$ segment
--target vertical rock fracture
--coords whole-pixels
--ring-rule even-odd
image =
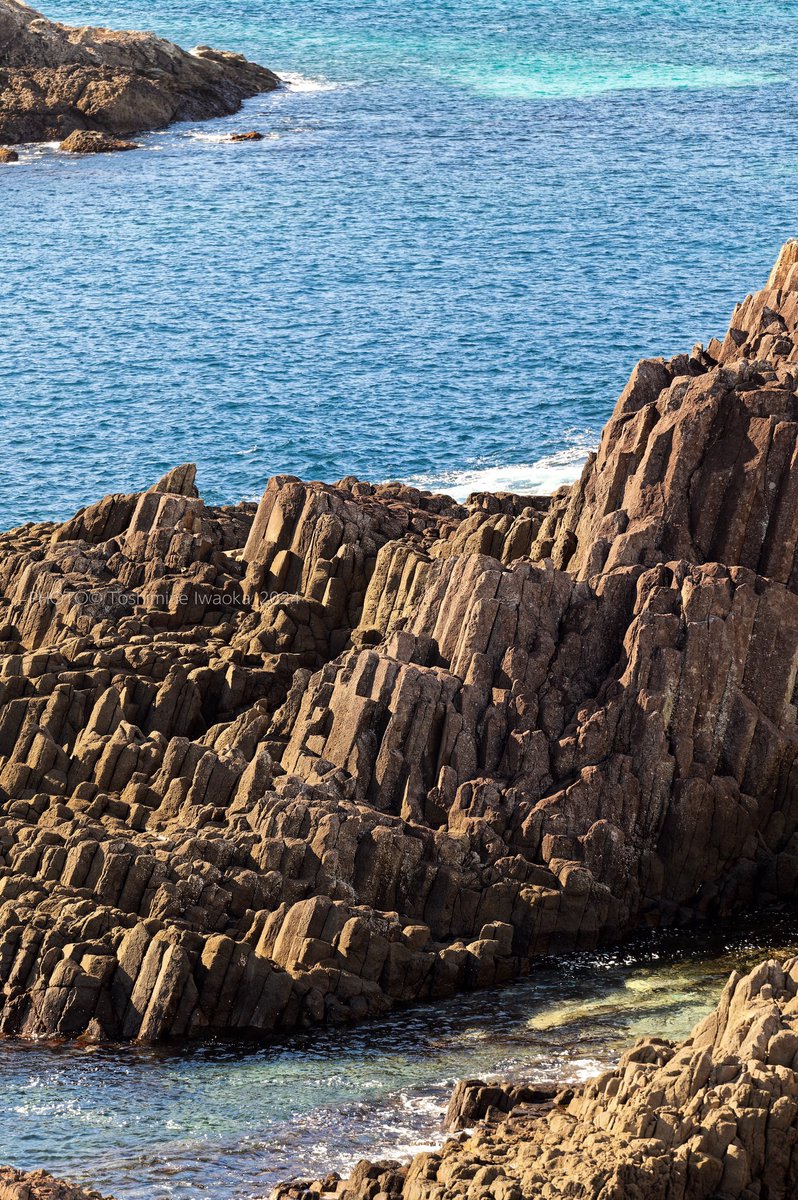
[[[798,867],[796,679],[798,652],[798,265],[790,243],[765,288],[738,307],[725,338],[671,360],[639,363],[580,482],[548,499],[480,493],[464,504],[397,484],[372,486],[349,477],[332,486],[276,476],[257,505],[211,508],[198,495],[192,466],[176,468],[146,493],[108,496],[62,524],[28,525],[0,536],[0,1031],[20,1035],[154,1040],[215,1031],[266,1032],[355,1020],[400,1003],[498,984],[526,970],[537,954],[606,944],[643,925],[669,924],[795,896]]]

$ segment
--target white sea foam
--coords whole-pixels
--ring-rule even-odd
[[[189,130],[187,136],[192,139],[210,144],[227,144],[236,145],[231,140],[231,135],[238,130],[229,130],[225,132],[208,132],[197,130]],[[263,135],[263,140],[278,140],[281,134],[274,132],[270,132]]]
[[[306,77],[298,73],[283,72],[280,77],[293,91],[302,92],[325,92],[337,90],[346,87],[354,86],[350,83],[338,82],[329,80],[323,77],[315,78]]]
[[[595,448],[595,441],[581,440],[575,444],[533,462],[502,465],[476,465],[465,470],[444,472],[438,475],[427,474],[414,476],[405,481],[411,485],[445,493],[462,503],[473,492],[510,492],[520,494],[549,494],[564,484],[571,484],[578,479],[589,452]]]
[[[218,133],[212,133],[195,130],[189,130],[187,136],[193,140],[218,144],[230,141],[230,132]]]

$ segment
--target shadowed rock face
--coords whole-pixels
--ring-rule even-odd
[[[798,865],[796,508],[793,504],[798,300],[788,246],[770,287],[738,308],[728,337],[683,359],[638,366],[580,483],[550,499],[476,495],[464,506],[405,486],[270,480],[260,504],[210,509],[197,494],[193,467],[178,467],[146,493],[105,497],[62,525],[27,526],[0,536],[0,1029],[19,1034],[154,1039],[232,1030],[263,1032],[360,1018],[393,1005],[498,983],[524,971],[537,954],[609,943],[643,924],[669,924],[795,896]]]
[[[150,33],[122,32],[87,27],[73,28],[52,22],[16,0],[0,0],[0,142],[10,144],[64,139],[76,129],[122,135],[165,126],[177,120],[200,120],[234,113],[245,99],[277,87],[280,81],[272,72],[245,60],[242,56],[201,47],[190,53]]]
[[[470,1123],[487,1118],[471,1137],[448,1141],[439,1152],[418,1154],[409,1165],[361,1162],[349,1179],[287,1185],[274,1190],[273,1200],[336,1196],[340,1200],[443,1200],[447,1198],[506,1200],[528,1196],[541,1200],[722,1200],[791,1200],[798,1192],[798,959],[786,963],[764,962],[745,978],[733,973],[717,1007],[681,1045],[645,1038],[624,1055],[618,1067],[579,1088],[564,1090],[547,1104],[544,1089],[471,1083],[458,1087],[453,1098],[455,1127],[463,1110]]]
[[[552,541],[552,558],[581,579],[626,564],[651,564],[674,558],[740,565],[798,591],[798,442],[797,352],[798,308],[798,275],[793,269],[797,243],[787,243],[765,289],[736,307],[727,336],[670,361],[648,360],[638,364],[604,432],[597,456],[587,465],[580,485],[573,489]]]
[[[320,1181],[296,1181],[274,1188],[272,1200],[462,1200],[683,1200],[792,1200],[798,1192],[798,959],[763,962],[744,978],[733,972],[715,1010],[679,1045],[656,1038],[640,1039],[621,1059],[618,1067],[580,1086],[557,1089],[544,1085],[499,1084],[465,1081],[455,1088],[447,1119],[449,1129],[478,1128],[446,1142],[439,1151],[420,1153],[410,1163],[361,1161],[346,1181],[333,1172]],[[0,1200],[101,1200],[96,1196],[39,1172],[25,1173],[0,1167]]]

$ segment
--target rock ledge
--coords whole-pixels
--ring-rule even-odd
[[[74,28],[55,23],[16,0],[0,0],[0,144],[62,140],[75,131],[90,131],[122,136],[184,120],[201,120],[235,113],[245,99],[280,86],[276,74],[237,55],[199,46],[192,54],[150,33],[119,32],[93,27]]]

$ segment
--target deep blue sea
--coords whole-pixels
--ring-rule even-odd
[[[413,0],[225,0],[50,0],[46,15],[70,22],[149,28],[189,46],[202,42],[245,52],[291,81],[283,91],[254,100],[236,117],[147,136],[139,153],[73,160],[41,147],[0,173],[0,526],[64,515],[106,492],[144,487],[177,461],[198,460],[203,494],[215,502],[256,496],[275,471],[331,480],[346,474],[419,480],[463,495],[474,486],[546,489],[575,476],[638,356],[677,352],[724,330],[735,300],[761,284],[782,241],[798,229],[798,6],[767,0]],[[219,140],[231,130],[254,127],[268,135],[258,144],[232,145]]]

